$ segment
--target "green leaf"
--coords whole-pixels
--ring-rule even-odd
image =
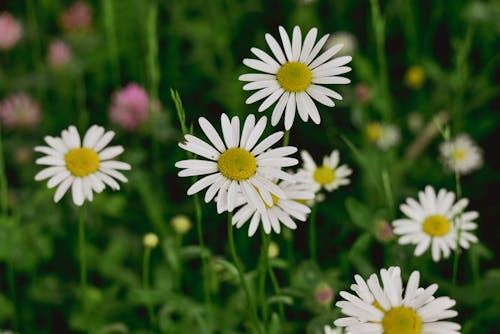
[[[276,304],[293,305],[294,302],[292,297],[285,295],[277,295],[267,298],[267,304]]]
[[[351,197],[346,199],[345,205],[352,222],[359,227],[367,231],[371,232],[373,229],[373,224],[372,215],[368,208],[364,205],[355,199]]]

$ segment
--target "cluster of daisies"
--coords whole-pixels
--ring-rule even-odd
[[[217,213],[232,213],[232,224],[238,228],[248,224],[248,235],[253,236],[260,226],[267,233],[280,233],[282,226],[295,230],[297,221],[305,222],[313,204],[323,199],[323,191],[330,192],[349,183],[350,167],[340,164],[339,152],[335,150],[318,164],[307,151],[301,150],[302,166],[292,173],[288,168],[298,165],[299,160],[291,156],[299,150],[288,144],[284,131],[276,131],[264,136],[268,123],[266,115],[259,118],[251,114],[243,119],[222,114],[217,128],[204,117],[199,118],[198,123],[206,139],[187,133],[179,146],[197,157],[176,162],[181,177],[200,177],[186,190],[189,196],[204,191],[204,202],[216,202]],[[297,113],[304,122],[310,119],[318,125],[321,120],[316,102],[332,108],[335,104],[334,99],[343,99],[339,93],[323,85],[330,84],[348,84],[350,80],[341,76],[352,69],[347,65],[351,60],[350,56],[335,57],[343,45],[333,45],[323,50],[329,35],[317,39],[317,29],[313,28],[302,38],[300,27],[295,27],[290,39],[283,27],[279,27],[280,44],[272,35],[266,34],[265,39],[273,55],[256,48],[251,49],[256,59],[245,59],[243,63],[257,72],[243,75],[238,79],[247,82],[242,89],[256,91],[246,100],[247,105],[261,101],[258,111],[262,112],[273,106],[270,124],[275,127],[283,117],[285,131],[290,131]],[[348,317],[336,320],[335,325],[346,329],[346,333],[381,333],[404,334],[433,333],[458,333],[460,325],[442,320],[456,315],[456,311],[448,310],[456,303],[448,297],[433,298],[438,286],[434,284],[425,289],[419,287],[419,272],[413,272],[404,290],[399,267],[380,270],[383,287],[375,273],[366,282],[357,274],[351,288],[355,294],[343,291],[339,294],[345,299],[336,304]],[[39,146],[34,149],[46,155],[36,163],[49,166],[36,175],[35,180],[48,180],[48,188],[58,187],[53,198],[57,203],[70,188],[75,205],[82,205],[85,200],[91,201],[94,193],[101,193],[107,185],[113,189],[120,189],[117,181],[126,182],[126,177],[119,171],[131,169],[129,164],[113,160],[124,151],[121,146],[108,146],[115,133],[94,124],[85,134],[82,140],[74,125],[63,131],[60,137],[44,137],[48,146]],[[458,247],[466,248],[477,239],[472,232],[477,226],[474,221],[479,215],[474,211],[465,211],[468,201],[462,197],[456,201],[454,193],[442,189],[437,192],[428,185],[418,196],[418,201],[409,197],[400,209],[406,217],[392,222],[395,234],[399,236],[399,243],[415,245],[415,256],[421,255],[430,248],[434,262],[449,256]],[[466,139],[457,139],[457,143],[448,143],[441,148],[442,152],[456,162],[475,152]],[[379,140],[380,133],[387,130],[376,124],[371,129],[369,134],[384,149],[390,146],[387,141]],[[465,171],[478,166],[470,161],[466,166],[450,165]],[[324,333],[338,333],[341,331],[327,326]]]

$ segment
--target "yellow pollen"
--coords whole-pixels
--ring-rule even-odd
[[[435,237],[439,237],[445,235],[449,232],[451,225],[448,219],[441,215],[431,215],[426,218],[423,223],[423,231],[429,235]]]
[[[76,148],[69,151],[65,156],[65,162],[67,168],[73,176],[79,177],[83,177],[96,172],[99,168],[100,160],[98,154],[94,150],[87,148]]]
[[[322,166],[315,169],[313,177],[316,182],[322,185],[324,185],[330,183],[334,181],[336,176],[335,172],[332,168],[324,166]]]
[[[454,149],[453,152],[453,158],[455,161],[459,161],[464,160],[465,156],[466,158],[467,152],[465,150],[461,149]]]
[[[280,85],[285,91],[290,92],[301,92],[306,90],[310,85],[312,81],[312,73],[308,66],[303,63],[299,62],[287,62],[278,70],[277,75],[277,79]]]
[[[244,149],[240,148],[230,148],[220,155],[217,164],[218,164],[218,168],[222,175],[231,180],[239,181],[248,179],[254,175],[256,171],[257,167],[256,160],[254,156],[248,151]]]
[[[420,334],[422,327],[422,321],[415,311],[413,309],[405,307],[396,307],[386,312],[384,317],[382,321],[383,328],[385,334]]]
[[[381,137],[382,133],[382,128],[379,123],[372,123],[368,125],[366,129],[366,134],[370,142],[375,142]]]

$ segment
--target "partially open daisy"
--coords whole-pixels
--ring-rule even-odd
[[[449,170],[453,171],[457,170],[458,173],[463,174],[467,174],[483,166],[482,151],[474,141],[466,134],[461,134],[449,142],[443,142],[439,147],[441,155],[441,158],[444,164]]]
[[[112,160],[124,151],[123,146],[116,146],[106,147],[115,135],[113,131],[105,131],[103,127],[94,125],[87,130],[82,142],[75,126],[71,126],[67,129],[62,131],[61,137],[46,136],[44,139],[49,146],[35,146],[35,151],[41,152],[47,155],[36,160],[37,164],[50,166],[39,172],[35,177],[37,181],[49,179],[47,185],[49,189],[57,186],[53,201],[58,202],[71,186],[73,202],[80,207],[85,200],[92,201],[94,192],[99,193],[103,191],[106,184],[115,190],[121,189],[117,181],[128,182],[127,178],[119,170],[130,170],[132,166],[123,162]]]
[[[310,181],[311,183],[316,184],[318,190],[325,189],[330,192],[343,185],[347,185],[351,182],[347,177],[353,172],[346,164],[339,166],[339,152],[334,149],[330,155],[324,157],[322,165],[318,166],[316,164],[308,152],[304,150],[300,152],[303,161],[303,165],[301,169]]]
[[[294,219],[301,221],[306,221],[307,217],[311,210],[305,203],[305,202],[314,198],[314,191],[311,189],[304,188],[303,184],[287,181],[282,181],[277,185],[285,195],[285,198],[279,198],[271,193],[273,202],[265,206],[266,210],[261,212],[251,203],[247,203],[240,208],[234,215],[232,219],[232,224],[239,228],[243,226],[246,222],[250,220],[248,235],[252,237],[261,223],[266,234],[270,234],[272,229],[278,235],[281,231],[281,224],[291,229],[297,229]]]
[[[280,26],[279,31],[283,46],[283,50],[274,37],[269,34],[264,36],[275,58],[257,48],[252,48],[251,52],[259,59],[244,59],[243,64],[262,73],[245,74],[240,76],[238,80],[250,82],[243,87],[244,90],[259,90],[246,100],[246,104],[251,104],[265,98],[258,110],[263,112],[276,102],[272,115],[271,122],[273,126],[277,125],[285,111],[285,129],[289,130],[294,122],[296,110],[303,121],[307,121],[310,116],[315,124],[320,124],[320,116],[313,99],[332,108],[335,104],[331,98],[341,100],[342,96],[335,91],[323,86],[325,84],[349,84],[350,80],[339,75],[352,71],[350,67],[344,66],[351,61],[352,56],[344,56],[331,59],[344,45],[338,44],[333,46],[319,56],[318,55],[330,35],[325,35],[316,44],[317,29],[313,28],[307,34],[302,44],[301,30],[297,25],[294,29],[291,42],[284,28]]]
[[[403,288],[400,267],[392,267],[388,269],[381,269],[380,274],[383,283],[382,287],[376,274],[372,274],[366,282],[360,275],[355,275],[356,284],[352,284],[351,288],[355,294],[343,290],[340,294],[345,300],[335,303],[347,317],[338,319],[333,323],[339,327],[346,327],[346,334],[458,334],[461,327],[458,323],[441,320],[455,317],[457,312],[449,309],[455,305],[455,301],[447,297],[440,297],[436,298],[433,296],[439,285],[433,284],[424,289],[419,287],[420,274],[415,270],[410,276],[406,289]]]
[[[435,190],[430,186],[426,186],[425,191],[419,191],[419,202],[411,198],[406,199],[406,203],[400,206],[401,211],[409,218],[395,220],[393,223],[395,234],[400,236],[398,242],[401,244],[413,244],[417,245],[414,252],[415,256],[420,256],[431,246],[432,259],[436,262],[440,260],[442,252],[444,258],[448,258],[452,250],[456,248],[457,235],[459,238],[459,245],[464,248],[468,248],[470,244],[478,241],[477,237],[469,231],[477,229],[477,224],[473,222],[480,215],[475,211],[463,212],[469,201],[464,198],[461,199],[454,204],[455,194],[442,189],[436,194]]]
[[[298,151],[295,147],[289,146],[272,149],[269,148],[283,137],[283,131],[275,132],[257,144],[264,131],[267,121],[266,117],[262,117],[257,123],[253,114],[246,118],[240,135],[240,119],[235,116],[230,121],[227,115],[221,114],[221,124],[224,142],[213,126],[203,117],[199,118],[199,124],[209,140],[210,144],[192,135],[186,135],[185,140],[178,145],[182,148],[209,160],[190,159],[177,162],[176,167],[184,169],[178,173],[180,177],[206,175],[191,186],[187,192],[189,196],[207,188],[205,202],[210,202],[217,194],[217,208],[219,213],[227,210],[231,213],[235,206],[237,194],[242,193],[248,201],[261,212],[265,212],[265,205],[273,206],[273,198],[271,194],[279,198],[285,198],[285,193],[269,178],[287,179],[292,181],[291,177],[280,168],[296,165],[298,160],[287,156]]]

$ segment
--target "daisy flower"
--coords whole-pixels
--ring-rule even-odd
[[[296,109],[304,123],[310,116],[314,123],[320,124],[320,116],[313,99],[332,108],[335,104],[331,98],[341,100],[342,96],[338,93],[321,85],[328,84],[349,84],[350,80],[339,75],[352,71],[350,67],[344,66],[351,61],[352,56],[344,56],[331,59],[344,46],[340,44],[334,45],[318,56],[318,55],[330,35],[325,35],[316,44],[317,29],[313,28],[307,34],[303,43],[301,30],[297,25],[294,29],[291,41],[284,28],[280,26],[279,31],[283,46],[283,50],[274,37],[269,34],[265,34],[265,39],[275,58],[257,48],[252,48],[251,52],[259,59],[244,59],[243,63],[247,66],[262,73],[245,74],[240,76],[238,80],[248,82],[242,89],[247,90],[259,90],[247,99],[245,103],[250,104],[264,99],[258,110],[261,112],[267,109],[276,102],[272,115],[271,124],[275,127],[285,112],[285,129],[289,130],[294,122]]]
[[[333,150],[331,154],[323,158],[323,162],[321,166],[317,166],[313,159],[307,151],[301,151],[301,156],[303,161],[303,165],[301,170],[311,183],[315,184],[318,192],[322,188],[330,192],[338,188],[340,186],[347,185],[351,182],[347,177],[353,172],[346,164],[339,166],[339,153],[337,150]]]
[[[280,198],[271,193],[272,203],[265,206],[265,211],[261,212],[251,203],[247,203],[240,208],[234,215],[231,223],[240,229],[246,222],[250,220],[248,232],[248,236],[253,236],[261,223],[266,234],[270,234],[272,229],[278,235],[281,231],[281,224],[291,229],[297,229],[294,219],[304,222],[311,211],[305,202],[314,198],[314,191],[310,189],[306,189],[300,184],[288,181],[282,181],[277,185],[284,195],[284,198]]]
[[[371,122],[366,128],[366,135],[369,141],[375,144],[381,150],[385,151],[399,143],[401,137],[399,128],[392,124],[381,123],[375,122]]]
[[[443,142],[440,146],[441,159],[446,167],[450,170],[453,171],[457,170],[458,173],[463,174],[467,174],[482,167],[483,163],[482,155],[482,151],[472,139],[466,134],[460,134],[454,139],[448,142]]]
[[[400,267],[392,267],[388,269],[381,269],[380,274],[383,283],[382,287],[376,274],[372,274],[366,282],[360,275],[355,275],[356,284],[350,285],[355,294],[343,290],[340,294],[345,300],[335,303],[347,317],[338,319],[333,323],[339,327],[346,327],[346,334],[381,334],[385,333],[398,334],[460,334],[460,325],[456,323],[442,320],[456,316],[457,312],[450,309],[456,302],[448,297],[440,297],[436,298],[433,296],[439,285],[433,284],[424,289],[419,287],[420,274],[415,270],[410,276],[406,289],[403,288]]]
[[[235,206],[237,194],[243,194],[246,200],[261,212],[265,212],[265,205],[273,206],[273,195],[279,198],[285,198],[285,193],[270,178],[286,179],[293,181],[292,177],[280,168],[297,165],[298,160],[287,156],[298,151],[295,147],[289,146],[270,149],[270,147],[279,141],[283,136],[282,130],[272,134],[258,143],[266,126],[267,118],[262,116],[257,123],[253,115],[247,116],[240,134],[240,119],[235,116],[230,120],[226,114],[222,114],[221,121],[223,140],[209,121],[203,117],[199,118],[199,124],[208,139],[209,143],[189,134],[185,135],[185,140],[179,144],[181,148],[209,160],[191,159],[177,162],[175,166],[182,169],[178,175],[182,177],[205,175],[188,189],[187,194],[192,195],[206,188],[205,199],[207,203],[216,197],[218,213],[226,210],[232,212]]]
[[[36,160],[37,164],[50,166],[40,171],[34,178],[38,181],[49,179],[47,185],[49,189],[57,186],[53,201],[58,202],[68,190],[71,187],[73,201],[77,206],[81,206],[85,200],[92,201],[94,192],[99,193],[103,191],[107,185],[116,190],[121,189],[116,180],[127,182],[127,178],[118,170],[130,170],[132,166],[123,162],[112,160],[124,151],[123,146],[114,146],[106,147],[115,135],[113,131],[105,131],[103,127],[94,125],[88,129],[81,142],[80,136],[75,126],[71,126],[67,129],[62,131],[61,137],[46,136],[44,139],[49,146],[36,146],[34,150],[47,155]]]
[[[394,234],[399,235],[399,244],[412,244],[417,245],[414,252],[415,256],[420,256],[431,246],[432,259],[436,262],[440,260],[442,252],[444,258],[448,258],[452,250],[456,248],[457,234],[459,237],[459,243],[461,247],[468,248],[470,244],[478,241],[477,237],[469,231],[477,229],[477,224],[473,222],[480,215],[475,211],[463,212],[469,201],[465,197],[454,203],[455,198],[455,194],[442,189],[436,194],[435,190],[430,186],[426,186],[425,191],[419,191],[419,202],[411,198],[406,199],[406,203],[400,206],[401,211],[409,218],[400,219],[396,220],[392,223],[394,227]]]

